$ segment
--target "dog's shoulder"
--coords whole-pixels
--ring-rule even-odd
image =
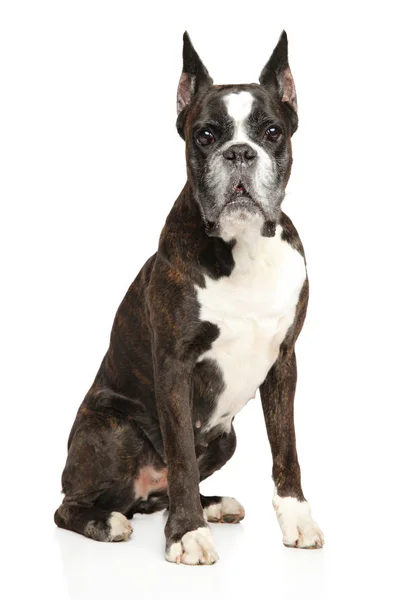
[[[304,248],[297,230],[294,225],[291,219],[282,211],[279,222],[282,228],[282,239],[287,242],[296,250],[302,255],[305,260],[306,260]]]

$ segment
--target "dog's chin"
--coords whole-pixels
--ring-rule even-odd
[[[266,219],[262,206],[247,196],[238,197],[232,197],[226,202],[217,218],[214,222],[207,224],[206,231],[207,235],[214,237],[220,237],[225,241],[229,241],[233,239],[245,239],[253,237],[264,236],[271,237],[275,235],[276,226],[274,222]]]

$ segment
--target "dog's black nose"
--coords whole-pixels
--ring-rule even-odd
[[[223,153],[224,158],[230,161],[241,162],[246,161],[244,162],[250,161],[249,162],[256,158],[257,153],[252,147],[247,144],[234,144],[227,149]]]

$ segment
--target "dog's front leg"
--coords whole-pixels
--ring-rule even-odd
[[[199,472],[195,452],[190,400],[191,396],[191,387],[192,365],[158,349],[155,356],[155,385],[157,404],[168,470],[169,517],[165,528],[166,542],[166,559],[171,562],[190,564],[213,564],[218,558],[209,529],[204,518],[199,491]]]
[[[299,464],[297,455],[294,422],[294,399],[297,376],[296,359],[294,349],[281,349],[278,359],[269,372],[265,381],[260,388],[261,397],[268,435],[273,457],[273,476],[275,488],[273,503],[283,535],[283,543],[287,546],[302,548],[317,548],[322,547],[324,540],[322,532],[316,523],[312,519],[309,505],[305,499],[302,490]]]

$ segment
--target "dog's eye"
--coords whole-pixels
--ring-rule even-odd
[[[268,128],[265,132],[265,138],[270,141],[276,141],[280,138],[281,134],[281,130],[277,127],[273,126]]]
[[[196,138],[198,142],[201,146],[207,146],[215,142],[215,138],[213,134],[209,129],[205,128],[203,129],[202,129],[197,133]]]

